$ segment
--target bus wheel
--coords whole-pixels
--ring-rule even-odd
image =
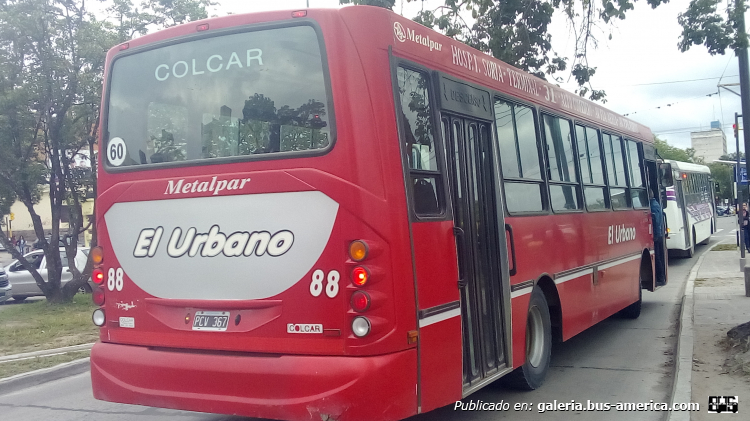
[[[692,240],[689,247],[684,253],[685,253],[685,257],[690,258],[692,258],[694,254],[695,248],[695,233],[693,230],[692,235]]]
[[[526,390],[533,390],[539,388],[543,383],[549,367],[551,352],[551,325],[549,309],[543,291],[538,287],[534,287],[531,294],[527,319],[526,336],[526,358],[524,364],[507,376],[507,384],[515,388]]]
[[[642,305],[642,288],[644,275],[643,265],[641,265],[641,269],[639,273],[638,283],[639,295],[638,301],[631,304],[619,312],[623,318],[632,319],[636,319],[640,316]]]

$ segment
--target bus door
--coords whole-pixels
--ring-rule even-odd
[[[502,271],[500,254],[505,252],[500,240],[504,236],[502,208],[498,202],[492,144],[491,127],[489,123],[443,113],[441,120],[445,137],[458,261],[463,350],[463,387],[465,392],[482,384],[484,380],[502,371],[507,365],[508,357],[505,352],[503,298],[503,276],[507,276],[507,270]]]

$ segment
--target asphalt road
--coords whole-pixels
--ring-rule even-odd
[[[459,420],[463,421],[512,419],[517,420],[664,420],[669,413],[652,411],[640,412],[597,412],[553,411],[540,413],[538,405],[557,402],[610,403],[669,402],[674,379],[674,358],[676,346],[676,324],[685,281],[691,268],[701,254],[718,241],[731,241],[736,222],[733,218],[719,218],[718,231],[712,238],[709,246],[698,246],[693,259],[669,258],[669,284],[653,293],[644,290],[644,301],[640,319],[630,320],[613,317],[554,347],[550,372],[543,388],[530,392],[513,391],[493,384],[466,398],[463,402],[478,401],[509,404],[508,410],[491,412],[483,411],[454,411],[453,405],[411,418],[411,421]],[[3,419],[18,421],[27,420],[95,420],[99,421],[132,420],[202,420],[250,420],[245,418],[176,411],[96,401],[92,398],[89,372],[0,396],[0,409]],[[516,411],[513,406],[517,404],[526,404],[527,410]]]

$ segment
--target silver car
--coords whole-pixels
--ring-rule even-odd
[[[12,294],[12,287],[9,281],[8,276],[3,268],[0,268],[0,303],[4,302],[11,298]]]
[[[17,260],[15,260],[5,267],[4,270],[12,286],[12,297],[17,301],[22,301],[31,296],[40,296],[44,295],[36,283],[31,273],[24,268]],[[27,261],[34,266],[46,282],[48,278],[47,262],[43,250],[35,250],[24,255]],[[72,280],[73,274],[67,266],[68,262],[67,255],[65,249],[61,248],[60,251],[63,267],[61,279],[63,285]],[[78,248],[75,258],[75,266],[82,271],[87,263],[89,248]],[[89,282],[80,288],[78,292],[85,293],[90,293],[94,287],[90,279]]]

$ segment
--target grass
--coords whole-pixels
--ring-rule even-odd
[[[96,306],[92,303],[90,294],[77,294],[71,303],[63,304],[50,304],[45,300],[13,305],[4,304],[0,312],[0,356],[94,342],[98,339],[98,329],[91,320],[91,315]]]
[[[79,351],[66,353],[66,354],[32,358],[19,361],[0,363],[0,379],[22,373],[44,368],[52,367],[56,365],[82,358],[89,357],[90,351]]]
[[[719,244],[712,249],[712,251],[735,251],[739,248],[734,244]]]

